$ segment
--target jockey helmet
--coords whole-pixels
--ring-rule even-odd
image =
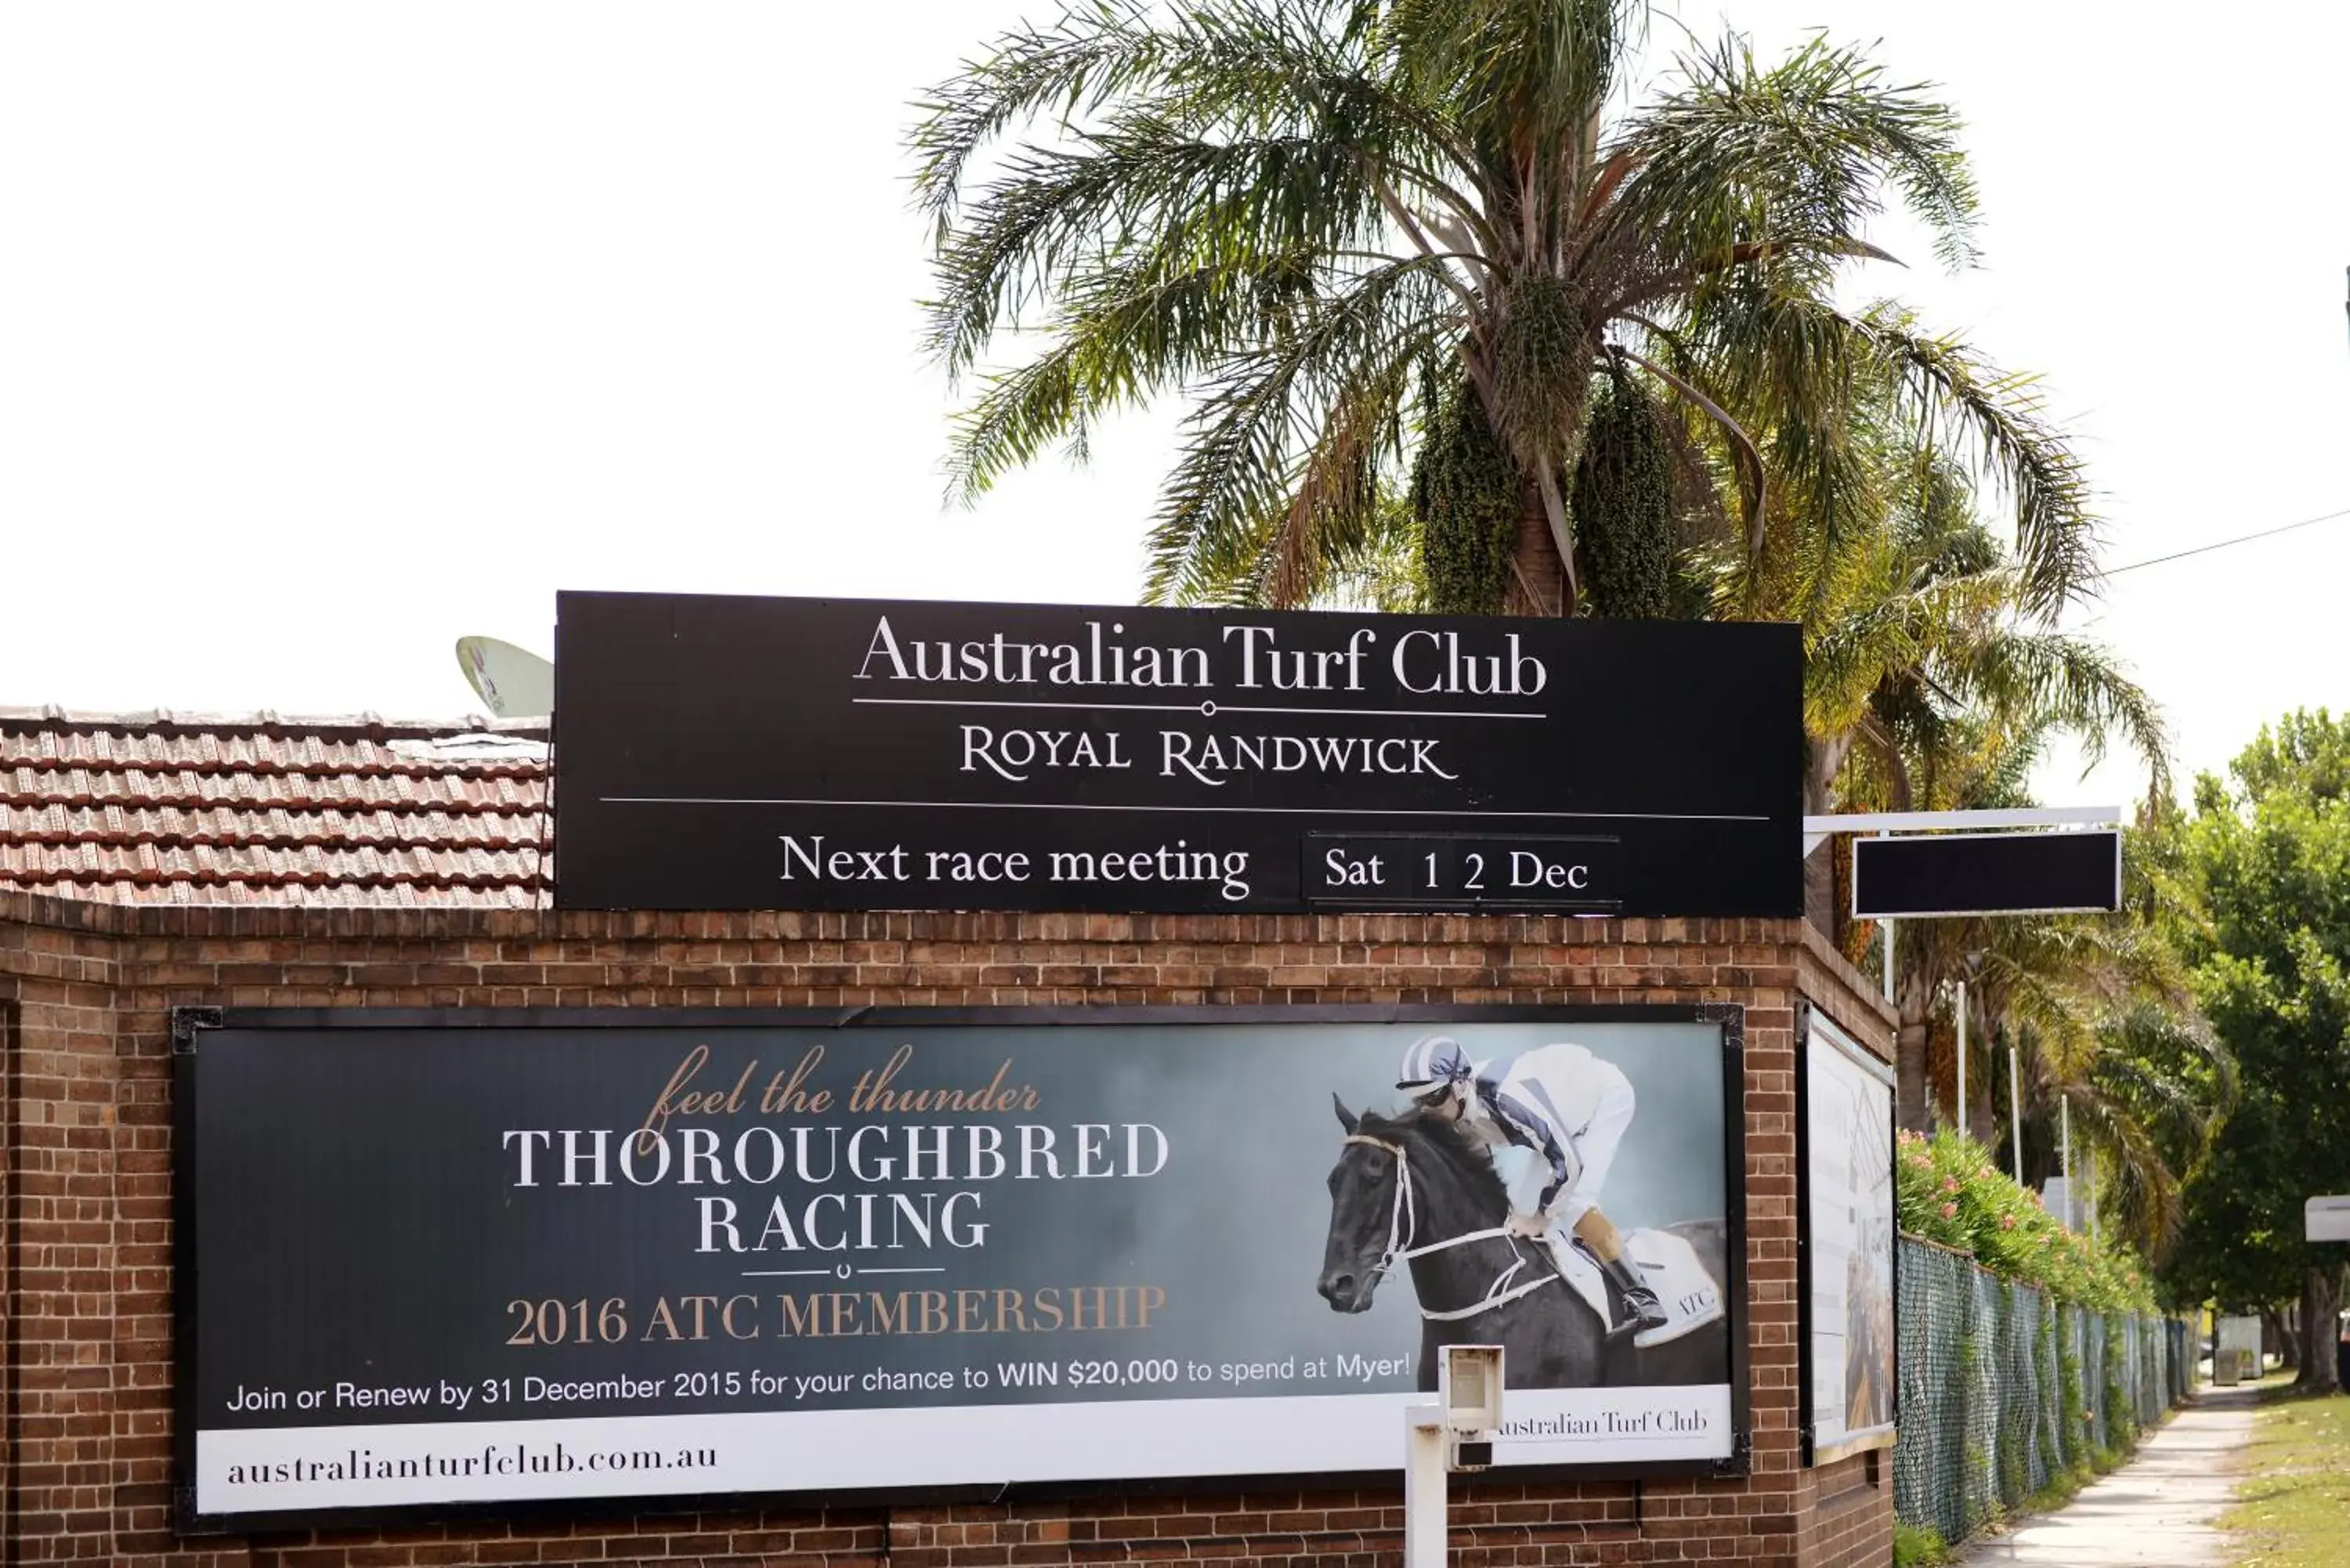
[[[1475,1075],[1473,1066],[1460,1043],[1449,1037],[1439,1035],[1423,1038],[1407,1050],[1398,1074],[1397,1087],[1420,1095],[1438,1088],[1454,1088],[1464,1085]]]

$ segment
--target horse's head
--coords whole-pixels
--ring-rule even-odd
[[[1372,1142],[1348,1141],[1327,1179],[1333,1210],[1317,1290],[1336,1312],[1358,1313],[1370,1308],[1393,1225],[1399,1166],[1396,1158]],[[1385,1125],[1367,1112],[1358,1118],[1334,1095],[1334,1109],[1350,1140],[1380,1138]]]
[[[1338,1121],[1349,1137],[1328,1179],[1333,1213],[1317,1290],[1337,1312],[1359,1313],[1370,1307],[1389,1249],[1501,1222],[1507,1204],[1489,1161],[1461,1138],[1455,1128],[1414,1108],[1389,1118],[1365,1110],[1358,1117],[1333,1096]],[[1410,1162],[1415,1196],[1409,1220],[1399,1219],[1398,1185],[1405,1158]]]

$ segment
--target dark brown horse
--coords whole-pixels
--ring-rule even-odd
[[[1347,1139],[1328,1181],[1334,1205],[1318,1291],[1337,1312],[1367,1311],[1383,1274],[1399,1259],[1408,1259],[1423,1320],[1420,1386],[1433,1389],[1440,1346],[1449,1344],[1500,1344],[1505,1350],[1506,1381],[1512,1386],[1561,1387],[1701,1385],[1729,1382],[1729,1331],[1720,1323],[1642,1351],[1627,1335],[1611,1340],[1601,1319],[1576,1292],[1559,1279],[1539,1243],[1523,1242],[1503,1232],[1510,1202],[1489,1157],[1465,1141],[1451,1125],[1409,1111],[1391,1118],[1353,1114],[1333,1098]],[[1688,1241],[1717,1286],[1725,1284],[1725,1227],[1716,1220],[1666,1227]]]

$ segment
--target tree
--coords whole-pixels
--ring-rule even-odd
[[[1897,1111],[1901,1126],[1924,1132],[1935,1122],[1937,1104],[1978,1138],[1992,1143],[2008,1122],[1992,1093],[2008,1045],[2015,1045],[2025,1073],[2017,1088],[2043,1155],[2042,1176],[2052,1174],[2057,1101],[2071,1100],[2075,1145],[2101,1159],[2123,1228],[2148,1254],[2158,1252],[2178,1228],[2178,1191],[2227,1096],[2227,1061],[2196,1013],[2185,963],[2150,902],[2157,897],[2140,832],[2126,836],[2124,911],[2111,915],[2012,916],[1896,921]],[[1972,709],[1953,708],[1927,723],[1899,724],[1896,750],[1912,793],[1894,798],[1904,807],[1979,809],[2030,805],[2024,782],[2054,721],[1980,700]],[[1974,1064],[1966,1106],[1956,1105],[1954,988],[1966,982]],[[1864,809],[1894,805],[1865,787],[1856,792]],[[1851,772],[1877,773],[1873,753],[1856,753]]]
[[[1806,811],[1915,809],[1943,789],[1942,773],[1960,789],[1987,787],[1976,776],[2014,769],[2051,731],[2082,741],[2093,760],[2118,738],[2149,765],[2158,793],[2168,787],[2168,742],[2159,709],[2103,646],[2056,627],[2063,604],[2038,603],[2029,574],[1985,520],[1976,474],[1905,404],[1897,383],[1883,369],[1849,389],[1843,436],[1855,488],[1825,511],[1795,485],[1762,555],[1751,561],[1713,552],[1714,613],[1800,621],[1805,639]],[[1874,328],[1914,332],[1909,316],[1887,302],[1861,314]],[[2084,597],[2096,586],[2093,562],[2077,570],[2071,593]]]
[[[2117,737],[2140,753],[2158,782],[2168,778],[2164,723],[2152,700],[2100,645],[2057,628],[2053,612],[2032,610],[2024,577],[1981,513],[1976,482],[1965,464],[1908,418],[1892,384],[1857,384],[1849,401],[1845,440],[1869,483],[1834,517],[1821,515],[1798,489],[1759,558],[1711,552],[1715,612],[1800,620],[1805,638],[1806,814],[2026,805],[2026,777],[2048,735],[2069,732],[2095,754]],[[1901,1125],[1923,1132],[1932,1122],[1929,1074],[1951,1064],[1950,1013],[1955,982],[1970,981],[1980,1043],[1993,1038],[2007,997],[2022,1007],[2078,993],[2081,1002],[2058,1012],[2066,1069],[2092,1060],[2099,988],[2124,984],[2146,936],[2130,923],[2006,919],[1900,922],[1898,1052]],[[1858,962],[1871,935],[1835,895],[1849,873],[1848,849],[1833,845],[1807,861],[1807,908],[1834,942]],[[2131,1168],[2146,1179],[2132,1189],[2164,1212],[2154,1228],[2167,1230],[2177,1170],[2138,1161]],[[2049,1017],[2017,1042],[2060,1038]],[[1877,306],[1864,318],[1907,322],[1896,306]]]
[[[2234,1094],[2232,1061],[2196,1009],[2188,969],[2170,934],[2147,825],[2125,835],[2125,909],[2116,913],[1898,921],[1897,1116],[1902,1127],[1925,1133],[1939,1118],[2001,1154],[1998,1162],[2035,1186],[2059,1172],[2059,1120],[2069,1122],[2075,1178],[2095,1194],[2104,1226],[2152,1260],[2166,1257],[2182,1230],[2185,1181],[2202,1161]],[[1958,1103],[1955,991],[1965,983],[1970,1063],[1964,1105]],[[2028,804],[2012,784],[1959,797],[1968,806]],[[2015,1158],[2010,1094],[2020,1111],[2024,1158]]]
[[[1750,556],[1765,541],[1774,472],[1835,529],[1867,484],[1844,433],[1844,393],[1856,378],[1887,380],[1917,417],[1969,441],[2013,501],[2020,589],[2034,609],[2061,606],[2085,577],[2092,535],[2073,458],[2041,421],[2028,389],[1899,321],[1846,315],[1830,298],[1841,265],[1876,252],[1861,233],[1889,191],[1925,224],[1946,264],[1970,259],[1975,200],[1951,112],[1919,88],[1890,85],[1861,54],[1814,41],[1766,69],[1734,38],[1683,59],[1675,85],[1612,121],[1607,114],[1648,9],[1629,0],[1095,0],[1048,26],[1014,28],[933,95],[912,135],[918,199],[938,227],[930,346],[958,379],[1003,332],[1040,333],[1041,353],[985,376],[954,437],[954,483],[967,497],[1057,441],[1079,455],[1107,412],[1167,394],[1197,400],[1151,535],[1151,597],[1298,605],[1347,574],[1334,564],[1374,553],[1392,496],[1412,497],[1429,599],[1438,608],[1570,613],[1581,604],[1638,614],[1657,607],[1659,440],[1685,480],[1703,466],[1688,417],[1721,455]],[[1605,445],[1586,482],[1586,432]],[[1577,537],[1576,493],[1596,511]],[[1045,140],[1002,145],[1041,122]]]
[[[2263,732],[2231,764],[2232,785],[2208,774],[2198,781],[2193,818],[2183,829],[2182,869],[2198,917],[2184,935],[2203,1009],[2238,1062],[2241,1096],[2187,1192],[2187,1236],[2170,1276],[2182,1295],[2251,1306],[2298,1296],[2303,1345],[2329,1344],[2340,1296],[2340,1250],[2303,1241],[2303,1205],[2309,1196],[2350,1190],[2350,724],[2323,711],[2293,713]],[[2303,1386],[2334,1386],[2334,1358],[2316,1353],[2300,1357]]]

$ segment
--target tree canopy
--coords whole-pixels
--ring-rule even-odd
[[[931,95],[912,134],[917,194],[939,236],[930,345],[952,377],[979,377],[952,446],[957,487],[969,495],[1055,443],[1079,453],[1112,410],[1171,395],[1193,405],[1150,536],[1152,598],[1296,605],[1345,583],[1393,576],[1363,562],[1391,553],[1407,495],[1430,599],[1442,609],[1503,608],[1654,613],[1667,604],[1657,534],[1685,504],[1717,511],[1751,556],[1762,551],[1778,484],[1806,509],[1827,541],[1865,524],[1873,474],[1846,418],[1852,385],[1873,381],[1999,483],[2012,508],[2016,594],[2041,613],[2077,594],[2092,568],[2095,534],[2077,463],[2043,421],[2033,389],[1898,317],[1847,314],[1833,298],[1841,268],[1877,252],[1864,232],[1888,199],[1918,217],[1946,264],[1972,258],[1975,194],[1951,110],[1921,85],[1893,83],[1860,52],[1814,41],[1765,66],[1735,36],[1689,52],[1659,90],[1630,105],[1625,78],[1648,16],[1635,0],[1092,0],[1047,26],[1012,29]],[[1039,346],[1024,361],[987,369],[982,357],[1014,334]],[[1580,471],[1595,430],[1606,460]]]
[[[2267,730],[2232,763],[2229,781],[2208,775],[2198,781],[2192,818],[2180,826],[2177,867],[2196,912],[2183,937],[2202,1008],[2238,1064],[2240,1097],[2187,1194],[2187,1234],[2168,1276],[2181,1295],[2247,1307],[2302,1295],[2308,1314],[2330,1327],[2340,1250],[2303,1241],[2303,1205],[2310,1196],[2350,1191],[2350,723],[2323,711],[2293,712]]]

